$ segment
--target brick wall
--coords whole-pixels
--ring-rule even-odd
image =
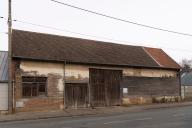
[[[51,72],[46,74],[39,73],[37,69],[37,71],[31,70],[24,70],[19,67],[17,62],[13,64],[15,64],[15,71],[14,78],[15,84],[15,106],[16,106],[15,110],[16,112],[35,111],[39,111],[56,110],[63,109],[64,104],[63,91],[60,86],[63,85],[63,76],[60,74]],[[46,96],[32,97],[28,98],[24,98],[22,95],[22,76],[40,76],[47,77],[47,94]],[[48,68],[50,67],[46,67]],[[48,70],[50,69],[46,69]],[[16,65],[17,64],[17,67]]]

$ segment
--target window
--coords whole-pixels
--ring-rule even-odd
[[[22,96],[25,97],[32,97],[45,96],[47,92],[46,87],[47,78],[45,77],[24,77],[26,76],[22,77]]]

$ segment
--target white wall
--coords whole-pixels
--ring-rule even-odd
[[[0,83],[0,111],[3,110],[8,110],[8,83]]]

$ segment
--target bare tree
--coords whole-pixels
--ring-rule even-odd
[[[192,71],[192,60],[184,59],[183,59],[180,64],[181,64],[182,67],[181,74],[186,73]]]

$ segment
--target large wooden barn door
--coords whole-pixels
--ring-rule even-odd
[[[88,103],[88,88],[86,83],[66,83],[66,95],[65,93],[66,103],[67,107],[71,107],[75,108],[80,107],[87,107]]]
[[[114,70],[96,69],[90,69],[90,77],[91,93],[91,97],[92,105],[95,106],[107,106],[120,105],[120,84],[122,76],[122,71],[118,70]]]

